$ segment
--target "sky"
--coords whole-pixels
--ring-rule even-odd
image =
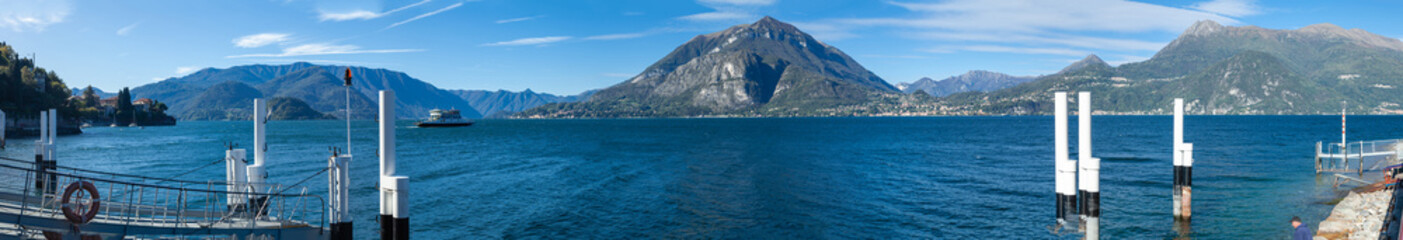
[[[1397,15],[1403,1],[1271,1],[1231,0],[1188,1],[1046,0],[902,0],[882,1],[860,0],[805,1],[789,0],[579,0],[575,1],[439,0],[342,0],[152,1],[0,0],[0,40],[13,46],[22,56],[34,56],[38,65],[57,72],[71,87],[92,86],[112,92],[122,87],[135,87],[211,67],[218,68],[255,64],[284,64],[303,61],[321,64],[352,65],[397,70],[445,89],[524,90],[568,95],[610,86],[632,77],[691,38],[769,16],[791,24],[841,50],[893,85],[926,77],[940,79],[973,70],[987,70],[1019,75],[1049,74],[1092,53],[1115,65],[1147,59],[1198,20],[1210,20],[1229,26],[1253,25],[1273,29],[1293,29],[1319,23],[1332,23],[1348,29],[1359,28],[1388,37],[1403,38],[1403,23]]]

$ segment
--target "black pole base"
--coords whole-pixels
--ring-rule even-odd
[[[409,220],[408,218],[395,218],[393,219],[395,230],[394,236],[396,240],[408,240],[410,235]]]
[[[353,226],[352,222],[341,222],[337,223],[331,223],[330,238],[328,239],[335,240],[349,240],[353,239]]]
[[[380,227],[380,236],[382,240],[393,240],[395,235],[393,220],[392,215],[379,215],[378,220]]]

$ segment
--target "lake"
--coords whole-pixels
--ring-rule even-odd
[[[416,239],[504,238],[736,238],[759,239],[1056,239],[1044,228],[1054,223],[1052,117],[1015,117],[540,120],[481,120],[472,127],[419,129],[409,121],[398,122],[399,174],[410,176],[411,224]],[[1339,192],[1313,173],[1314,142],[1338,140],[1338,116],[1188,116],[1185,121],[1185,141],[1195,145],[1193,238],[1202,239],[1267,239],[1288,237],[1290,216],[1299,215],[1312,226],[1326,216]],[[1167,116],[1099,116],[1094,118],[1094,153],[1103,160],[1101,172],[1102,235],[1109,239],[1155,239],[1173,237],[1171,210],[1171,118]],[[124,128],[88,128],[85,134],[58,138],[58,165],[160,177],[176,175],[222,158],[227,141],[245,147],[252,145],[252,122],[184,122],[172,127]],[[326,167],[329,147],[346,145],[344,121],[279,121],[268,124],[270,181],[289,185]],[[376,135],[372,120],[353,123],[352,203],[357,239],[377,239]],[[1400,138],[1403,116],[1359,116],[1350,118],[1351,140]],[[32,159],[32,139],[13,139],[4,156]],[[181,179],[223,180],[223,164],[199,169]],[[326,192],[325,175],[305,184],[315,192]],[[1070,144],[1075,149],[1075,129]]]

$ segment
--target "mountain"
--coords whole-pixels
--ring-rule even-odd
[[[1129,114],[1166,114],[1173,98],[1185,98],[1188,113],[1194,114],[1338,114],[1341,101],[1348,101],[1350,112],[1385,114],[1403,113],[1403,92],[1396,76],[1403,76],[1403,42],[1357,29],[1346,30],[1332,24],[1317,24],[1293,30],[1266,29],[1253,26],[1232,27],[1202,20],[1195,24],[1148,60],[1114,67],[1102,64],[1074,64],[1062,72],[1040,78],[1030,83],[987,93],[955,94],[941,100],[950,107],[987,114],[1045,114],[1051,111],[1051,91],[1092,91],[1098,111]]]
[[[286,97],[274,97],[267,101],[269,112],[268,118],[271,120],[310,120],[337,119],[333,115],[320,112],[315,110],[305,102],[296,98]]]
[[[549,104],[517,114],[524,117],[669,117],[733,115],[783,116],[832,114],[850,110],[855,106],[866,104],[886,94],[899,94],[898,90],[839,50],[817,40],[793,26],[770,17],[765,17],[756,22],[734,26],[719,32],[696,36],[647,68],[633,78],[601,90],[584,102]]]
[[[134,97],[152,98],[167,103],[173,115],[182,116],[199,111],[195,116],[212,117],[210,111],[243,109],[239,106],[210,106],[198,104],[214,99],[196,99],[215,86],[233,81],[254,89],[265,97],[289,97],[301,100],[317,111],[343,116],[347,98],[341,75],[347,66],[325,66],[301,62],[286,65],[246,65],[221,69],[207,68],[185,76],[167,79],[131,89]],[[356,119],[372,118],[376,109],[377,91],[389,89],[397,92],[397,116],[403,118],[425,118],[429,110],[435,108],[449,108],[468,109],[471,105],[452,93],[397,71],[359,67],[349,67],[353,75],[351,96],[352,117]],[[480,118],[481,114],[475,111],[464,110],[463,117]],[[251,101],[246,101],[243,105],[251,105]]]
[[[902,92],[910,94],[919,90],[927,93],[933,96],[941,97],[960,92],[979,91],[988,91],[997,90],[1032,81],[1035,77],[1022,77],[987,71],[979,70],[974,70],[958,76],[954,76],[937,81],[929,78],[924,78],[912,83],[902,83],[897,86]]]
[[[1105,62],[1096,55],[1092,54],[1079,61],[1075,62],[1059,71],[1058,74],[1070,72],[1090,67],[1105,68],[1110,68],[1111,66]]]
[[[550,103],[568,102],[577,102],[588,98],[595,90],[587,91],[578,95],[562,96],[545,93],[538,93],[527,89],[521,92],[513,92],[505,90],[492,91],[482,90],[449,90],[453,93],[469,103],[474,109],[485,116],[491,117],[499,113],[510,114]]]
[[[99,98],[108,98],[117,96],[117,93],[113,92],[106,92],[99,88],[93,87],[95,94],[99,96]],[[81,97],[86,87],[80,88],[76,87],[70,89],[73,96],[79,96]]]
[[[253,99],[264,97],[264,94],[256,89],[238,81],[228,81],[211,86],[190,101],[186,102],[185,106],[199,106],[176,114],[177,118],[188,120],[247,120],[252,118]]]

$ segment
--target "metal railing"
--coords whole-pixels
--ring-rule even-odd
[[[221,181],[196,181],[156,178],[54,166],[45,167],[30,161],[0,158],[0,179],[0,211],[18,212],[19,216],[64,219],[62,200],[69,185],[85,181],[92,184],[97,190],[95,194],[88,196],[100,202],[96,216],[88,224],[135,225],[166,229],[187,229],[195,232],[211,229],[326,228],[326,203],[322,196],[309,193],[306,187],[286,187],[278,185],[265,185],[255,186],[244,184],[247,191],[234,192],[228,191],[229,184]],[[236,196],[250,196],[245,204],[230,206],[228,197],[232,194]],[[89,202],[93,199],[74,199],[70,202]]]
[[[1400,152],[1397,148],[1402,140],[1398,139],[1389,140],[1382,140],[1350,142],[1346,144],[1317,142],[1316,147],[1315,165],[1317,173],[1328,172],[1357,172],[1361,173],[1366,170],[1366,159],[1373,157],[1392,157],[1374,161],[1378,166],[1380,161],[1392,159],[1396,161]]]

